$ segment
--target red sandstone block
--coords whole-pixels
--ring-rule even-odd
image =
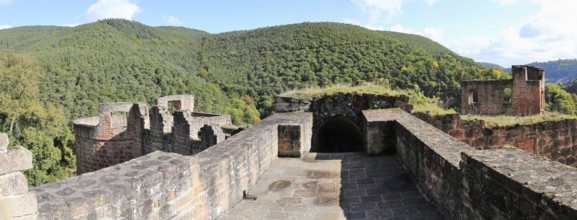
[[[478,138],[474,140],[473,140],[470,145],[475,148],[478,149],[484,149],[486,147],[485,144],[485,140],[482,138]]]
[[[455,138],[460,139],[464,137],[464,131],[460,129],[456,129],[456,130],[449,131],[449,133],[448,134]]]

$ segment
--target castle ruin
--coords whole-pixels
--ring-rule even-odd
[[[486,80],[462,81],[461,86],[461,114],[499,115],[525,116],[545,113],[545,99],[544,90],[545,86],[544,69],[523,65],[514,65],[512,68],[512,80]],[[507,92],[511,96],[505,96]]]
[[[75,147],[88,149],[83,153],[101,158],[92,162],[81,175],[29,189],[21,171],[32,167],[32,153],[21,146],[7,150],[7,136],[0,133],[0,219],[203,219],[276,218],[319,219],[401,217],[405,218],[490,219],[571,219],[577,216],[577,189],[573,186],[577,179],[575,169],[517,149],[480,150],[474,148],[408,113],[410,106],[406,97],[345,94],[309,100],[279,98],[277,111],[284,109],[287,113],[277,113],[225,140],[220,139],[214,121],[221,116],[209,117],[183,109],[191,106],[182,101],[172,100],[148,110],[141,104],[102,105],[101,116],[77,121],[75,129],[83,139]],[[107,163],[109,150],[128,155],[117,160],[133,159],[97,170],[100,162]],[[334,140],[358,140],[359,134],[361,141],[348,150],[357,152],[341,153]],[[577,123],[564,122],[553,125],[561,131],[563,126],[575,128]],[[198,152],[199,139],[214,145]],[[554,142],[571,142],[576,135],[567,136],[562,140],[556,134]],[[337,137],[344,134],[333,127],[354,131],[352,136]],[[391,176],[379,177],[384,172],[393,172]],[[444,126],[456,123],[448,121]]]
[[[99,116],[78,119],[74,121],[74,131],[76,139],[75,146],[77,158],[77,170],[78,174],[94,171],[133,159],[157,150],[179,153],[185,155],[192,155],[224,140],[239,128],[232,125],[230,116],[214,114],[194,112],[194,97],[190,95],[175,95],[158,98],[154,107],[149,111],[147,105],[140,103],[111,103],[101,104]]]

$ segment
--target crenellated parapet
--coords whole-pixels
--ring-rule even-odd
[[[174,95],[159,98],[156,105],[149,110],[145,104],[120,102],[116,103],[107,103],[100,106],[100,116],[79,119],[74,121],[74,129],[76,137],[77,166],[79,174],[93,171],[129,160],[158,150],[169,152],[174,152],[187,155],[195,154],[231,135],[224,134],[219,127],[232,125],[230,116],[214,114],[194,112],[194,97],[190,95]],[[201,129],[207,125],[211,128],[211,132],[207,130],[203,135]],[[209,137],[205,134],[214,134]]]

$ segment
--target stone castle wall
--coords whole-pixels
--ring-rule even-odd
[[[494,115],[507,115],[509,112],[510,104],[504,103],[504,89],[513,87],[510,80],[480,80],[478,81],[463,81],[461,84],[461,95],[462,93],[461,102],[461,112],[466,114],[471,113],[471,114]],[[473,93],[476,93],[477,98],[476,102],[473,103]]]
[[[481,120],[461,120],[458,114],[439,116],[432,116],[418,112],[415,116],[439,129],[457,139],[477,149],[497,149],[501,148],[505,145],[511,145],[538,156],[543,156],[555,161],[571,166],[577,167],[577,119],[567,119],[556,121],[550,121],[527,125],[519,125],[489,128],[485,127],[485,122]]]
[[[306,152],[312,136],[314,113],[284,113],[273,115],[237,134],[197,154],[191,156],[159,151],[153,152],[126,162],[57,182],[43,185],[32,189],[30,193],[20,185],[12,183],[26,181],[18,172],[31,167],[31,153],[23,148],[10,151],[5,150],[4,137],[0,136],[0,217],[8,216],[29,219],[216,219],[243,199],[246,190],[252,187],[281,153],[280,149],[285,144],[301,154]],[[363,110],[361,114],[365,135],[365,141],[374,145],[374,151],[386,152],[391,148],[422,192],[447,219],[570,219],[577,215],[577,190],[573,187],[577,177],[574,169],[516,149],[482,150],[475,149],[421,120],[403,111],[398,110]]]
[[[448,219],[573,219],[577,214],[577,191],[573,186],[577,178],[577,174],[574,168],[568,167],[553,161],[546,160],[518,149],[477,150],[403,111],[376,110],[363,112],[368,124],[390,122],[393,127],[388,129],[394,133],[393,141],[399,159],[423,194],[434,203],[438,210]],[[383,135],[373,135],[371,138],[386,139],[391,136]],[[372,133],[378,134],[379,130]]]
[[[408,111],[412,111],[412,105],[409,104],[409,97],[402,95],[394,96],[390,95],[358,94],[350,94],[338,93],[336,94],[311,100],[291,97],[277,97],[276,108],[276,112],[312,112],[314,117],[312,132],[312,145],[310,148],[311,151],[318,152],[319,148],[319,140],[320,132],[328,121],[338,117],[343,117],[350,120],[359,128],[363,127],[362,110],[370,109],[399,108]]]
[[[544,73],[543,69],[525,66],[513,66],[512,70],[513,80],[513,85],[511,97],[511,107],[510,114],[519,116],[524,115],[531,115],[544,113],[545,107],[545,97],[544,93],[545,87]]]
[[[80,174],[93,171],[124,162],[157,150],[179,153],[187,155],[195,154],[209,147],[209,143],[216,143],[225,139],[227,135],[218,127],[232,124],[230,116],[192,112],[194,107],[194,98],[190,95],[176,95],[172,96],[162,97],[157,100],[158,105],[152,108],[149,114],[147,105],[136,103],[109,103],[100,105],[100,116],[79,119],[74,121],[74,132],[76,137],[75,148],[77,156],[77,172]],[[217,127],[212,126],[202,129],[206,125],[216,125]],[[200,139],[202,135],[206,139]]]
[[[190,156],[158,151],[140,157],[126,162],[58,182],[43,185],[32,189],[38,198],[39,219],[216,219],[243,199],[243,193],[255,184],[260,177],[277,157],[280,140],[279,126],[289,124],[299,128],[299,137],[310,137],[306,128],[312,126],[311,113],[287,113],[274,115],[221,142],[197,154]],[[301,145],[311,145],[306,140]],[[305,147],[294,145],[300,149]]]
[[[144,122],[140,121],[140,115],[147,115],[146,105],[131,103],[113,103],[109,104],[102,104],[100,107],[100,115],[97,117],[93,117],[81,119],[74,122],[74,131],[76,138],[75,147],[77,158],[77,173],[83,173],[93,171],[129,160],[142,155],[136,146],[140,146],[142,137],[139,131],[143,129]],[[114,115],[115,112],[120,112],[120,115]]]
[[[512,66],[512,80],[496,80],[464,81],[461,82],[461,114],[504,115],[524,116],[544,113],[545,106],[544,89],[545,82],[543,69],[522,65]],[[511,90],[511,99],[506,102],[504,92],[506,88]]]

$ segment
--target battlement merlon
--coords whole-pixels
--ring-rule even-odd
[[[86,138],[89,138],[97,140],[106,140],[125,132],[129,124],[128,122],[131,109],[134,111],[138,111],[139,115],[147,119],[148,113],[148,109],[147,105],[143,103],[121,102],[117,102],[113,103],[102,103],[99,108],[99,116],[87,117],[74,120],[73,122],[76,134]],[[145,121],[145,127],[149,126],[148,120]]]

